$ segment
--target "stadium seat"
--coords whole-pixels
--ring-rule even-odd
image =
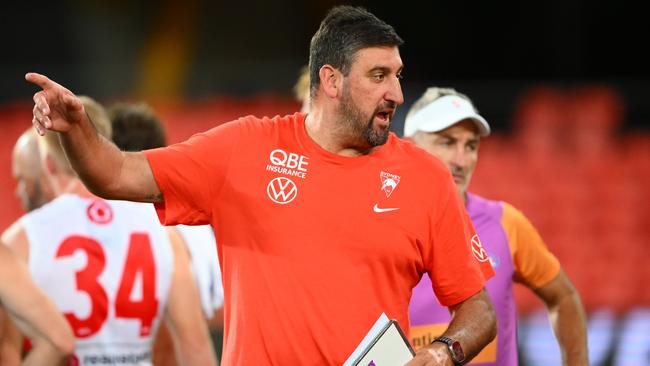
[[[613,362],[614,366],[645,366],[650,365],[650,308],[639,308],[630,311],[623,321],[620,331],[620,333]]]
[[[527,366],[562,365],[560,350],[550,325],[545,311],[540,311],[530,315],[526,320],[520,322],[521,332],[520,342],[521,356],[523,363]],[[605,364],[610,355],[615,339],[616,319],[615,314],[610,310],[604,309],[593,312],[589,317],[588,332],[588,343],[590,366],[601,366]]]

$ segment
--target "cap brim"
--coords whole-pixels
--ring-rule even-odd
[[[472,105],[466,100],[454,95],[448,95],[438,99],[421,109],[412,116],[407,116],[405,123],[404,136],[408,137],[413,135],[416,131],[433,132],[441,131],[462,121],[468,119],[474,122],[478,130],[480,136],[487,136],[491,133],[489,125],[485,119],[477,113]]]

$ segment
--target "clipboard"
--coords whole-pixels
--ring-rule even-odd
[[[353,361],[352,366],[402,366],[414,357],[415,353],[396,320],[390,320],[371,341],[359,357]]]

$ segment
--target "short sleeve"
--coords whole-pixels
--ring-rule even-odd
[[[438,202],[431,204],[436,209],[432,214],[431,228],[432,226],[431,242],[433,246],[433,266],[429,269],[434,291],[441,304],[445,306],[455,305],[478,293],[484,286],[486,280],[493,276],[494,272],[489,263],[487,255],[477,258],[472,249],[473,241],[480,247],[480,242],[473,226],[452,179],[449,173],[440,183],[440,193],[437,198]]]
[[[543,286],[549,282],[557,276],[560,270],[560,264],[556,257],[550,252],[537,231],[526,217],[519,211],[509,204],[504,204],[504,210],[501,222],[508,239],[515,269],[514,280],[535,289]]]
[[[213,204],[227,176],[231,158],[240,134],[239,121],[233,121],[216,127],[206,132],[194,135],[186,141],[163,148],[148,150],[144,152],[150,164],[154,177],[163,195],[163,202],[154,204],[160,220],[164,225],[174,225],[181,224],[192,225],[209,224],[211,220]]]

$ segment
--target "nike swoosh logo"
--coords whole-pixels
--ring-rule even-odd
[[[392,211],[399,210],[399,208],[380,208],[376,203],[373,207],[373,211],[376,213],[388,212]]]

